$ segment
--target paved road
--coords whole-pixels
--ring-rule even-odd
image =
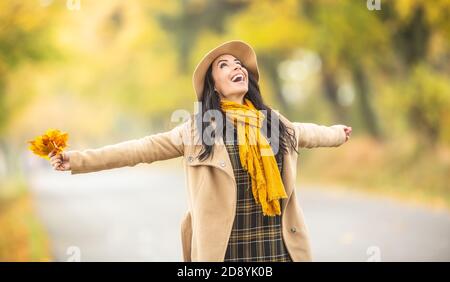
[[[86,174],[72,175],[67,172],[56,172],[49,169],[38,172],[30,177],[37,212],[48,230],[51,240],[52,251],[56,261],[80,260],[85,261],[181,261],[181,245],[179,233],[179,225],[187,205],[183,174],[180,163],[175,163],[175,168],[154,164],[148,165],[139,165],[133,168],[124,168]],[[433,211],[408,205],[391,200],[370,198],[364,195],[345,192],[332,192],[312,187],[305,187],[300,184],[298,198],[304,210],[306,221],[310,230],[314,261],[365,261],[370,260],[393,261],[450,261],[450,213]]]

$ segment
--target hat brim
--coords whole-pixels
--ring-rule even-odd
[[[198,64],[194,71],[193,76],[193,86],[199,101],[201,100],[203,94],[204,86],[204,81],[206,73],[209,67],[214,60],[219,56],[224,54],[228,54],[232,55],[240,60],[247,69],[247,70],[251,72],[257,81],[259,80],[259,72],[258,68],[256,55],[252,47],[248,44],[242,41],[238,40],[233,40],[224,43],[216,47],[208,52],[201,60]]]

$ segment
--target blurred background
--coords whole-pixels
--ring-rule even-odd
[[[96,148],[168,130],[176,125],[171,119],[172,112],[181,109],[193,112],[195,97],[191,82],[192,73],[198,61],[210,49],[227,40],[240,39],[250,43],[256,51],[261,74],[260,85],[263,97],[269,105],[294,121],[331,125],[340,123],[354,127],[350,142],[338,148],[301,149],[298,167],[298,194],[310,232],[314,259],[333,261],[450,261],[450,0],[427,1],[413,0],[380,1],[284,0],[275,1],[225,0],[220,1],[186,0],[119,1],[115,0],[40,0],[18,1],[0,1],[0,261],[84,261],[97,260],[182,261],[179,225],[186,208],[186,196],[182,158],[132,167],[79,175],[51,170],[49,162],[30,153],[26,142],[54,127],[69,133],[69,150]]]

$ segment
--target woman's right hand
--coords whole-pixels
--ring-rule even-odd
[[[70,154],[65,153],[63,152],[57,155],[55,151],[53,151],[47,156],[49,156],[51,164],[55,170],[60,171],[67,171],[71,169],[70,166]]]

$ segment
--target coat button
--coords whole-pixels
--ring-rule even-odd
[[[225,167],[226,165],[224,161],[220,161],[219,163],[221,167]]]
[[[193,161],[193,157],[191,156],[188,157],[188,162],[192,162]]]
[[[297,228],[293,227],[289,230],[293,233],[296,233],[296,229]]]

